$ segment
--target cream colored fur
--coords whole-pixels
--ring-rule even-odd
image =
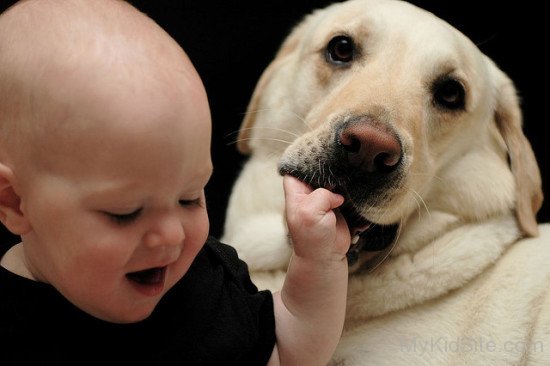
[[[229,204],[223,241],[234,245],[249,266],[254,280],[260,288],[279,289],[291,251],[284,219],[282,182],[277,164],[299,158],[307,143],[317,147],[334,127],[335,116],[346,114],[381,114],[383,121],[397,133],[403,145],[403,173],[400,188],[388,189],[382,199],[362,212],[371,221],[383,224],[401,223],[396,248],[378,268],[368,274],[355,265],[350,276],[345,332],[333,360],[333,365],[550,365],[550,225],[538,225],[535,218],[542,201],[540,175],[530,146],[521,129],[521,113],[513,82],[463,34],[432,14],[399,0],[349,0],[312,13],[293,30],[258,83],[241,130],[239,150],[250,155],[234,187]],[[447,73],[463,82],[466,92],[466,106],[464,111],[448,113],[434,106],[430,86],[435,77]],[[350,67],[337,69],[327,64],[322,49],[337,34],[350,35],[361,47],[361,55]]]

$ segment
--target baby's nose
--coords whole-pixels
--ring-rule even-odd
[[[179,245],[185,237],[183,225],[180,218],[175,214],[168,215],[164,215],[156,220],[153,226],[146,235],[145,242],[150,247]]]

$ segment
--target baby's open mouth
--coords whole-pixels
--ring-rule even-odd
[[[126,276],[128,279],[140,285],[155,285],[162,284],[164,281],[166,271],[166,267],[157,267],[135,272],[127,273]]]

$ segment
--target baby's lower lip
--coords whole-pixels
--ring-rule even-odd
[[[126,277],[130,282],[138,291],[147,296],[155,296],[159,294],[163,291],[164,287],[167,266],[164,267],[158,267],[140,271],[128,273],[127,272]]]

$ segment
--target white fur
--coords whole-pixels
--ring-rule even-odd
[[[434,15],[400,0],[351,0],[314,12],[294,29],[258,83],[241,131],[240,150],[252,154],[237,180],[230,199],[223,241],[235,246],[242,258],[248,263],[255,283],[261,288],[279,289],[291,253],[284,217],[284,198],[277,166],[281,159],[295,159],[295,150],[307,141],[319,142],[333,127],[334,116],[350,113],[371,113],[382,108],[386,112],[384,122],[396,131],[403,144],[404,183],[397,189],[388,191],[377,207],[364,208],[369,220],[380,223],[401,223],[397,245],[389,257],[370,274],[360,270],[350,275],[345,332],[333,360],[332,365],[550,365],[550,225],[537,226],[534,218],[542,200],[540,176],[531,148],[521,130],[521,114],[512,81],[462,34]],[[430,95],[429,80],[449,70],[466,85],[466,111],[448,114],[434,107]],[[327,68],[319,51],[332,35],[344,32],[362,43],[362,59],[346,70]]]

